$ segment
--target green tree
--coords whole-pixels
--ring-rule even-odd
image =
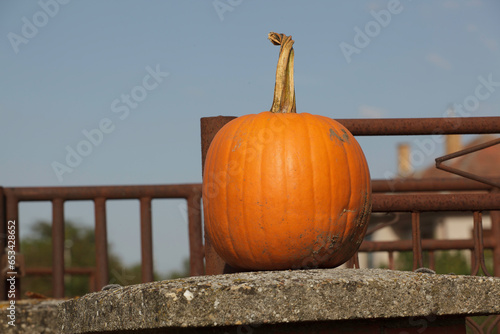
[[[89,227],[80,226],[72,222],[65,222],[65,264],[66,268],[95,268],[95,239],[94,230]],[[50,222],[40,221],[32,226],[30,235],[21,241],[21,251],[25,259],[26,268],[41,267],[50,268],[52,265],[52,247],[51,236],[52,230]],[[140,264],[129,266],[124,265],[119,256],[114,253],[111,244],[108,247],[108,258],[110,283],[115,283],[123,285],[136,284],[141,282],[141,268]],[[52,280],[50,276],[29,276],[22,279],[21,294],[23,295],[28,291],[39,293],[49,296],[52,296]],[[90,291],[90,281],[88,276],[84,275],[65,275],[65,295],[69,297],[80,296]],[[159,275],[155,273],[154,279],[160,279]]]
[[[466,257],[467,252],[455,250],[451,250],[449,251],[435,251],[435,266],[437,274],[444,274],[453,273],[459,275],[470,275],[471,269],[469,262]],[[396,258],[396,269],[401,270],[411,271],[413,266],[413,252],[399,252]],[[486,268],[491,275],[493,271],[493,259],[491,250],[485,250],[484,253]],[[428,252],[423,252],[423,267],[430,267],[429,260],[429,256]],[[481,269],[478,274],[484,274]]]

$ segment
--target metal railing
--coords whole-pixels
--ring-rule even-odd
[[[0,188],[0,201],[1,205],[0,226],[2,235],[7,235],[7,221],[15,221],[19,223],[19,218],[18,206],[21,201],[52,201],[52,264],[51,273],[52,277],[53,297],[58,298],[64,297],[64,277],[65,273],[71,274],[71,270],[65,270],[64,263],[64,201],[89,200],[94,201],[96,262],[95,279],[95,288],[99,289],[108,284],[108,247],[106,217],[106,201],[116,199],[138,199],[140,203],[140,225],[142,282],[153,281],[152,219],[151,210],[151,199],[186,199],[188,206],[188,224],[190,259],[190,275],[200,275],[204,274],[203,251],[200,203],[201,195],[201,184],[180,184],[176,185],[115,186],[67,187],[34,187]],[[42,269],[37,270],[27,268],[27,274],[46,275],[48,270]],[[6,238],[0,238],[0,244],[3,257],[6,244]],[[16,252],[20,251],[19,233],[16,233]],[[1,299],[6,299],[5,289],[2,289]]]

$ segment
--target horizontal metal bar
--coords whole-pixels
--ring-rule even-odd
[[[424,135],[447,134],[477,134],[500,133],[500,117],[446,117],[442,118],[394,118],[372,119],[334,119],[343,125],[355,136],[383,136],[406,135]],[[219,116],[215,117],[201,118],[202,127],[214,126],[216,125],[220,128],[220,124],[224,124],[237,117],[231,116]]]
[[[382,136],[405,135],[423,135],[446,134],[477,134],[500,133],[500,117],[448,117],[444,118],[398,118],[376,119],[337,119],[335,120],[344,125],[354,136]]]
[[[476,181],[459,178],[453,178],[438,178],[416,179],[409,178],[399,179],[386,179],[388,180],[376,179],[372,180],[372,190],[374,193],[379,192],[379,193],[386,192],[410,192],[433,191],[456,191],[489,190],[494,188],[490,185],[485,184]],[[496,182],[500,182],[500,178],[490,178]]]
[[[202,183],[195,183],[193,184],[159,185],[107,186],[57,187],[25,187],[3,188],[6,197],[14,198],[19,201],[49,201],[58,198],[62,198],[65,200],[92,200],[97,197],[102,197],[108,199],[138,199],[142,197],[161,198],[184,198],[188,199],[192,194],[201,194]],[[455,191],[478,190],[490,190],[494,187],[470,180],[449,178],[430,178],[428,179],[387,179],[389,180],[376,179],[372,180],[372,190],[374,193],[379,192],[408,192],[431,191]],[[492,178],[495,182],[500,182],[500,178]]]
[[[391,251],[412,251],[413,247],[412,240],[382,241],[368,241],[364,240],[360,246],[359,251],[364,252]],[[464,240],[446,240],[426,239],[422,239],[421,243],[423,251],[432,250],[450,250],[467,249],[471,250],[474,249],[474,240],[470,239]],[[496,244],[492,238],[484,238],[484,249],[492,249]]]
[[[193,193],[197,193],[201,192],[201,184],[196,184],[155,185],[100,186],[56,187],[26,187],[4,188],[5,197],[14,197],[21,201],[31,201],[52,200],[56,198],[62,198],[66,200],[92,200],[98,197],[108,199],[138,199],[142,197],[161,198],[187,198]]]
[[[401,212],[444,211],[472,211],[495,210],[500,210],[500,194],[496,193],[486,194],[465,194],[462,193],[458,194],[397,194],[393,195],[383,194],[372,194],[372,212]]]

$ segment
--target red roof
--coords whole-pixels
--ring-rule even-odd
[[[458,157],[444,162],[448,166],[484,177],[493,176],[500,177],[500,144],[498,144],[481,150]],[[421,171],[415,173],[415,177],[422,178],[462,177],[457,175],[437,169],[435,166],[431,166]],[[499,138],[493,135],[480,135],[463,147],[464,149],[490,141]]]

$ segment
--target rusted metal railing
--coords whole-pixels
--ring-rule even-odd
[[[108,259],[106,213],[106,201],[113,199],[138,199],[140,203],[140,226],[142,277],[143,282],[153,281],[152,219],[151,212],[151,200],[163,198],[178,199],[182,198],[188,201],[188,225],[190,257],[190,275],[204,275],[202,231],[201,222],[201,184],[180,184],[178,185],[126,186],[59,187],[40,187],[0,188],[0,202],[3,207],[4,201],[6,210],[2,210],[0,225],[4,234],[7,221],[11,220],[17,222],[16,244],[16,251],[20,251],[19,234],[19,218],[18,206],[21,201],[52,201],[52,267],[51,272],[52,278],[53,296],[59,298],[64,296],[64,274],[72,272],[64,269],[64,202],[75,200],[90,200],[94,201],[95,222],[96,271],[91,273],[95,276],[95,288],[99,289],[108,284]],[[44,274],[43,270],[27,270],[28,274]],[[6,245],[4,238],[0,238],[2,254]],[[6,298],[4,289],[2,289],[2,299]]]
[[[53,207],[52,214],[53,264],[52,268],[27,268],[26,275],[51,275],[53,279],[54,296],[64,296],[64,274],[72,274],[89,275],[96,283],[91,283],[94,288],[99,289],[108,282],[106,210],[106,199],[140,199],[142,282],[153,281],[153,267],[151,202],[152,198],[185,198],[188,202],[188,209],[190,252],[190,275],[200,275],[204,273],[204,248],[201,238],[202,225],[200,208],[201,184],[185,184],[183,185],[76,187],[12,188],[0,188],[9,208],[6,216],[10,220],[18,220],[18,203],[22,201],[52,201]],[[388,251],[390,260],[394,251],[413,251],[415,255],[415,266],[422,264],[422,251],[461,249],[476,249],[476,240],[420,240],[420,225],[418,212],[442,210],[453,211],[500,210],[500,193],[485,194],[478,191],[491,191],[492,186],[469,180],[437,179],[403,179],[399,180],[372,180],[373,198],[373,212],[412,212],[414,239],[380,242],[364,240],[360,248],[360,252]],[[96,268],[64,268],[64,202],[71,200],[93,200],[95,205]],[[497,249],[500,239],[494,239],[495,232],[491,237],[483,240],[480,249]],[[431,194],[419,195],[414,192],[452,191],[474,191],[474,194]],[[500,266],[496,260],[495,265],[496,272]]]

